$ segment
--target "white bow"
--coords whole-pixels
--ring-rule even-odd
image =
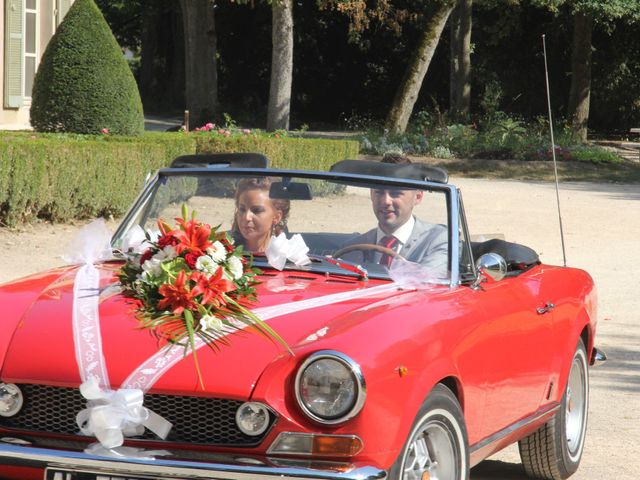
[[[166,438],[172,426],[170,422],[143,406],[144,395],[141,389],[102,390],[95,378],[91,378],[80,385],[80,392],[88,401],[88,407],[77,414],[76,420],[81,432],[86,435],[95,436],[103,447],[109,449],[122,446],[125,437],[141,435],[146,427],[162,439]]]
[[[278,237],[272,236],[271,240],[265,252],[269,264],[278,270],[282,270],[286,263],[287,259],[299,266],[309,264],[311,261],[307,255],[309,249],[300,234],[294,234],[291,239],[287,239],[285,234],[281,233]]]

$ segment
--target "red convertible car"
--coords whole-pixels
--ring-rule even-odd
[[[443,170],[420,164],[393,164],[344,160],[327,172],[270,169],[258,154],[182,156],[150,180],[103,251],[82,257],[76,264],[0,285],[3,316],[0,326],[0,478],[61,480],[134,479],[320,479],[457,480],[469,478],[471,467],[506,446],[518,441],[524,469],[533,478],[565,479],[577,470],[583,451],[589,402],[589,366],[606,358],[593,346],[596,329],[596,292],[591,277],[582,270],[542,264],[533,249],[498,239],[472,243],[460,193]],[[85,247],[94,249],[96,237],[86,236]],[[185,329],[179,334],[172,330],[177,322]]]

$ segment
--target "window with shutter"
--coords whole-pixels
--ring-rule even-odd
[[[25,38],[24,47],[24,98],[31,98],[33,84],[35,76],[37,65],[39,37],[37,1],[35,0],[26,0],[25,7],[24,38]]]
[[[56,0],[56,21],[58,26],[61,23],[69,9],[73,0]]]
[[[24,9],[23,0],[5,0],[5,58],[4,67],[5,71],[4,86],[4,104],[5,108],[20,108],[23,104],[23,64],[24,60],[23,51],[24,19]]]

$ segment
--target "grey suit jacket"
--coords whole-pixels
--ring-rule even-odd
[[[402,257],[409,261],[418,263],[433,270],[440,275],[446,275],[448,268],[448,231],[443,225],[429,223],[416,218],[415,224],[410,236],[399,252]],[[375,252],[362,252],[356,251],[345,254],[344,259],[355,263],[376,261]],[[362,244],[376,244],[377,227],[355,238],[344,245]]]

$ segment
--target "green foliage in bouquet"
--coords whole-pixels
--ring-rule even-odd
[[[200,385],[204,389],[196,353],[196,337],[213,349],[228,343],[228,334],[246,327],[252,327],[266,336],[280,343],[291,352],[285,341],[270,327],[249,310],[249,306],[256,300],[255,277],[257,270],[252,267],[250,257],[244,256],[242,247],[235,247],[225,232],[219,232],[214,228],[195,219],[195,211],[189,220],[187,207],[183,206],[182,218],[176,219],[179,227],[175,228],[161,220],[157,221],[161,235],[153,241],[147,232],[146,241],[141,244],[137,252],[124,252],[129,258],[118,273],[124,295],[136,301],[136,314],[141,328],[151,330],[153,334],[170,345],[179,345],[192,353]]]

